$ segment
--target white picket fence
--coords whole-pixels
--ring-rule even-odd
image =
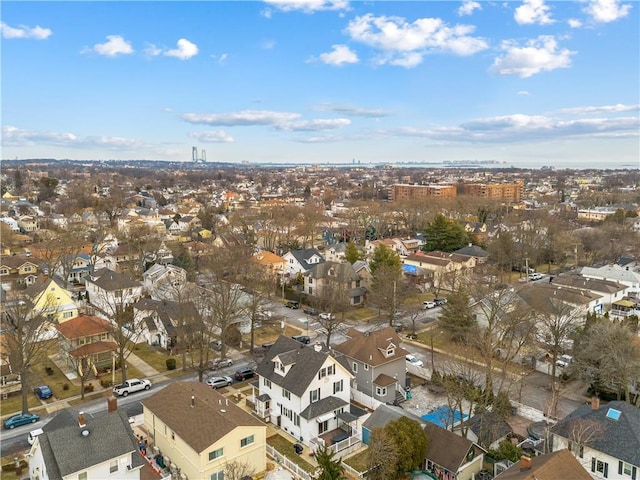
[[[313,476],[309,473],[301,468],[296,464],[280,453],[273,447],[269,445],[266,446],[267,451],[267,455],[283,466],[288,470],[295,475],[297,479],[312,480]]]

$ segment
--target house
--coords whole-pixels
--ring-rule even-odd
[[[370,267],[368,262],[363,260],[359,260],[353,263],[353,268],[355,272],[359,275],[360,279],[360,285],[367,290],[373,278]]]
[[[419,423],[422,429],[427,423],[421,418],[415,415],[414,415],[398,406],[382,404],[371,413],[362,424],[362,442],[367,445],[370,445],[372,434],[375,429],[379,428],[383,428],[389,423],[405,416]]]
[[[78,316],[78,308],[72,299],[70,292],[60,285],[53,278],[43,277],[25,290],[25,294],[31,299],[33,305],[32,312],[33,315],[45,315],[59,323],[62,323],[70,319]]]
[[[27,287],[33,285],[37,280],[39,269],[38,265],[27,257],[18,255],[4,256],[0,259],[0,281],[3,287],[8,290],[14,285],[25,286]]]
[[[39,228],[39,224],[37,218],[29,215],[23,215],[18,218],[18,225],[21,232],[26,234],[36,232]]]
[[[483,465],[485,450],[475,444],[470,440],[432,423],[426,422],[424,430],[429,440],[425,461],[425,469],[439,478],[454,480],[471,480],[477,477]]]
[[[392,327],[386,327],[381,329],[365,332],[352,328],[346,334],[349,338],[340,344],[335,346],[334,350],[342,354],[348,359],[351,370],[355,376],[353,385],[358,391],[383,403],[401,402],[405,400],[406,370],[406,363],[405,356],[408,352],[400,346],[401,340]]]
[[[601,267],[583,267],[580,271],[580,275],[587,278],[594,278],[613,281],[629,286],[628,293],[640,293],[640,273],[633,271],[628,265],[624,267],[616,264],[612,264]]]
[[[324,262],[325,260],[318,250],[314,248],[309,249],[295,250],[291,250],[283,255],[286,263],[284,274],[289,277],[294,277],[299,274],[303,274],[314,266]]]
[[[171,264],[160,264],[156,263],[143,273],[143,288],[154,298],[169,298],[175,295],[178,290],[186,284],[187,280],[187,273],[185,269]]]
[[[513,432],[512,428],[501,415],[494,411],[486,411],[474,415],[460,424],[459,427],[454,428],[454,432],[462,434],[462,430],[466,429],[466,438],[486,449],[497,449],[500,442],[507,439],[507,436]]]
[[[282,275],[285,269],[287,262],[284,258],[269,251],[264,250],[253,255],[252,260],[262,266],[266,271],[270,275],[274,277]]]
[[[113,354],[118,349],[113,337],[114,327],[109,321],[95,316],[81,315],[56,326],[58,333],[60,355],[66,365],[76,371],[80,368],[89,368],[97,375],[97,369],[111,368],[113,361]]]
[[[640,408],[623,401],[614,401],[601,405],[599,399],[594,398],[590,404],[580,406],[551,428],[553,451],[567,449],[572,452],[581,465],[596,479],[623,480],[636,480],[640,472]]]
[[[328,261],[340,263],[345,261],[345,255],[347,243],[342,242],[331,245],[327,248],[325,255],[326,261]]]
[[[560,450],[555,452],[533,457],[522,456],[520,461],[496,476],[496,480],[591,480],[592,478],[571,453],[567,450]]]
[[[266,469],[266,425],[252,415],[236,405],[215,390],[202,383],[192,382],[173,382],[149,397],[142,400],[144,421],[143,427],[154,444],[169,462],[176,465],[177,469],[189,479],[223,480],[229,476],[224,473],[226,465],[234,462],[247,465],[251,477],[263,473]]]
[[[200,318],[198,312],[192,303],[179,302],[168,300],[158,300],[143,298],[133,304],[134,314],[134,318],[142,319],[143,327],[141,337],[150,345],[159,346],[168,350],[174,347],[178,344],[179,328],[187,328],[193,325],[193,321]]]
[[[562,274],[551,278],[550,280],[554,285],[574,288],[579,290],[583,290],[599,296],[598,302],[594,307],[595,312],[601,314],[610,309],[613,303],[624,298],[627,294],[629,290],[628,286],[614,281],[595,278],[591,278],[573,274]]]
[[[304,292],[311,296],[319,298],[325,298],[334,297],[337,291],[348,299],[350,305],[355,306],[363,304],[365,297],[366,289],[360,285],[360,278],[350,263],[340,263],[328,261],[315,265],[303,274],[304,282]]]
[[[112,315],[119,308],[135,303],[142,295],[142,284],[132,278],[129,274],[116,272],[106,268],[95,271],[85,278],[85,285],[89,298],[90,304],[102,312],[108,315]]]
[[[18,232],[20,231],[20,227],[17,220],[11,217],[0,217],[0,222],[2,222],[6,224],[12,232]]]
[[[139,452],[126,412],[121,409],[96,417],[68,408],[57,412],[54,418],[42,427],[43,433],[37,436],[29,452],[29,473],[31,479],[46,480],[62,479],[67,480],[111,479],[118,480],[139,480],[144,462]]]
[[[280,336],[269,350],[258,366],[256,371],[259,377],[259,393],[255,398],[255,410],[257,415],[269,422],[274,423],[306,445],[331,444],[331,441],[320,438],[344,427],[349,435],[358,433],[352,427],[350,417],[345,421],[341,414],[350,413],[350,383],[354,377],[344,357],[325,350],[319,344],[307,346],[288,337]]]
[[[66,281],[69,283],[79,284],[84,282],[84,278],[89,275],[92,269],[92,262],[90,254],[82,253],[75,255],[66,255],[62,262],[62,264],[57,267],[55,274],[60,278],[64,277],[65,269],[67,272],[67,276]]]
[[[482,264],[487,262],[489,256],[489,252],[479,246],[469,243],[468,246],[462,248],[454,251],[453,254],[457,254],[474,257],[476,260],[476,264]]]

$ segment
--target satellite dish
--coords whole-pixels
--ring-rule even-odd
[[[87,429],[84,429],[81,431],[81,435],[84,437],[88,437],[90,433],[91,432]]]

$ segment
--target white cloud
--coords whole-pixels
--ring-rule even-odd
[[[286,122],[276,126],[277,130],[294,131],[319,131],[339,129],[347,126],[351,124],[351,121],[347,119],[317,119],[315,120],[304,120],[293,122]]]
[[[565,114],[581,114],[583,115],[588,114],[617,113],[640,111],[640,104],[631,105],[617,104],[616,105],[596,106],[591,106],[568,108],[558,110],[558,113]]]
[[[459,7],[457,12],[459,16],[465,16],[472,15],[475,10],[480,10],[483,8],[479,2],[472,0],[463,0],[463,4]]]
[[[515,9],[514,18],[518,24],[537,24],[544,25],[554,23],[549,14],[550,7],[544,4],[544,0],[524,0],[523,4]]]
[[[320,104],[315,107],[316,110],[325,111],[329,111],[343,114],[349,116],[355,117],[378,118],[385,117],[390,114],[378,109],[370,109],[347,105]]]
[[[0,29],[2,33],[2,37],[6,39],[33,39],[42,40],[47,38],[52,35],[52,30],[47,28],[43,28],[39,26],[31,27],[21,25],[18,27],[12,27],[3,22],[0,22]]]
[[[173,57],[183,60],[189,59],[198,54],[198,49],[197,45],[184,38],[182,38],[177,41],[177,49],[173,49],[165,51],[163,55]]]
[[[136,140],[121,137],[101,136],[93,136],[81,137],[69,132],[45,132],[21,129],[11,126],[4,126],[2,129],[2,144],[8,146],[31,146],[40,144],[44,145],[72,147],[77,148],[97,147],[106,148],[113,150],[128,150],[141,147],[142,143]]]
[[[591,16],[595,22],[604,23],[609,23],[624,17],[627,16],[632,7],[631,4],[621,4],[619,0],[591,0],[588,6],[583,9],[585,13]]]
[[[216,131],[192,132],[187,135],[203,143],[233,143],[234,141],[233,137],[226,132],[222,130],[214,130]]]
[[[409,24],[404,18],[382,16],[376,17],[371,14],[357,17],[348,24],[346,31],[352,40],[362,43],[379,50],[376,61],[379,65],[388,64],[402,66],[409,68],[419,64],[425,54],[436,52],[452,53],[458,55],[471,55],[488,48],[488,44],[483,38],[470,36],[475,31],[475,27],[471,25],[459,25],[449,26],[438,18],[420,18]]]
[[[345,10],[349,8],[349,0],[265,0],[265,2],[279,10],[287,12],[292,11],[301,11],[305,13],[313,13],[318,11],[333,10]],[[267,10],[263,12],[263,15],[270,19],[271,16],[271,12]]]
[[[536,39],[532,39],[527,42],[526,46],[520,47],[515,42],[509,41],[502,42],[502,50],[506,51],[505,55],[498,57],[494,60],[492,71],[501,75],[516,75],[522,78],[527,78],[539,73],[546,71],[550,71],[560,68],[568,68],[571,63],[571,58],[576,52],[565,49],[558,50],[557,42],[553,36],[546,36],[542,35]]]
[[[518,91],[517,94],[523,96],[529,96],[530,94],[531,93],[525,90],[520,90],[522,91]]]
[[[262,110],[245,110],[245,111],[225,113],[221,114],[205,114],[185,113],[180,117],[188,123],[197,124],[203,124],[215,126],[242,126],[265,125],[277,125],[298,119],[300,115],[296,113],[268,111]]]
[[[571,18],[567,20],[568,25],[572,28],[581,28],[583,24],[582,23],[579,19]]]
[[[134,50],[129,42],[119,35],[107,35],[107,42],[94,45],[94,47],[83,50],[83,53],[91,52],[110,57],[115,57],[121,55],[133,54]]]
[[[336,66],[340,66],[346,64],[353,64],[358,63],[359,59],[356,53],[349,49],[349,47],[345,45],[332,45],[332,51],[327,53],[320,54],[319,58],[321,62],[327,64]]]
[[[144,54],[147,56],[157,56],[162,54],[162,49],[153,44],[149,43],[145,44]]]

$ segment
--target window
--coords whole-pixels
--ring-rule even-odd
[[[331,375],[335,374],[335,364],[334,364],[327,366],[327,374]]]
[[[63,317],[64,318],[72,318],[73,316],[73,312],[64,312]]]
[[[357,373],[358,369],[358,364],[354,362],[353,365],[353,372],[356,373]]]
[[[289,391],[283,388],[283,392],[282,393],[284,398],[288,399],[289,400],[291,399],[291,395]]]
[[[367,371],[369,370],[369,366],[368,364],[364,364],[364,370]]]
[[[171,431],[171,438],[174,442],[175,440],[175,432],[173,431]]]
[[[313,287],[308,287],[308,293],[309,295],[313,295]]]
[[[334,382],[333,387],[333,394],[343,391],[343,380],[339,380],[341,381]]]
[[[309,277],[309,284],[313,284],[313,278]]]
[[[300,418],[298,414],[294,412],[293,415],[293,421],[295,426],[300,426]]]
[[[328,429],[328,421],[325,421],[318,424],[319,426],[319,434],[321,434],[327,431]]]
[[[326,368],[322,368],[318,373],[318,378],[320,379],[326,376],[327,376],[327,370]]]
[[[637,470],[637,468],[631,464],[625,462],[619,461],[618,469],[618,473],[619,475],[623,475],[623,474],[628,477],[631,477],[632,480],[636,480]]]
[[[310,402],[312,403],[317,402],[320,398],[320,390],[319,388],[311,391],[310,392]]]
[[[87,472],[82,472],[78,474],[78,480],[87,480],[88,476]]]
[[[284,371],[284,365],[279,361],[277,360],[274,362],[275,366],[275,370]]]
[[[211,461],[223,456],[223,448],[220,448],[209,453],[209,461]]]
[[[382,396],[386,396],[387,392],[387,388],[385,387],[376,386],[376,395],[382,397]]]
[[[592,457],[591,467],[591,471],[600,473],[605,477],[603,478],[608,478],[608,463],[602,461],[597,459],[594,457]]]
[[[211,473],[210,480],[224,480],[224,471],[220,471],[212,474]]]
[[[244,447],[253,443],[254,443],[254,435],[251,435],[247,437],[242,439],[241,440],[241,447]]]
[[[271,388],[271,381],[269,380],[270,379],[264,378],[263,382],[265,387]]]
[[[386,356],[389,357],[394,355],[395,351],[395,347],[391,346],[386,350]]]
[[[114,460],[110,462],[110,473],[114,473],[118,471],[118,460]]]

